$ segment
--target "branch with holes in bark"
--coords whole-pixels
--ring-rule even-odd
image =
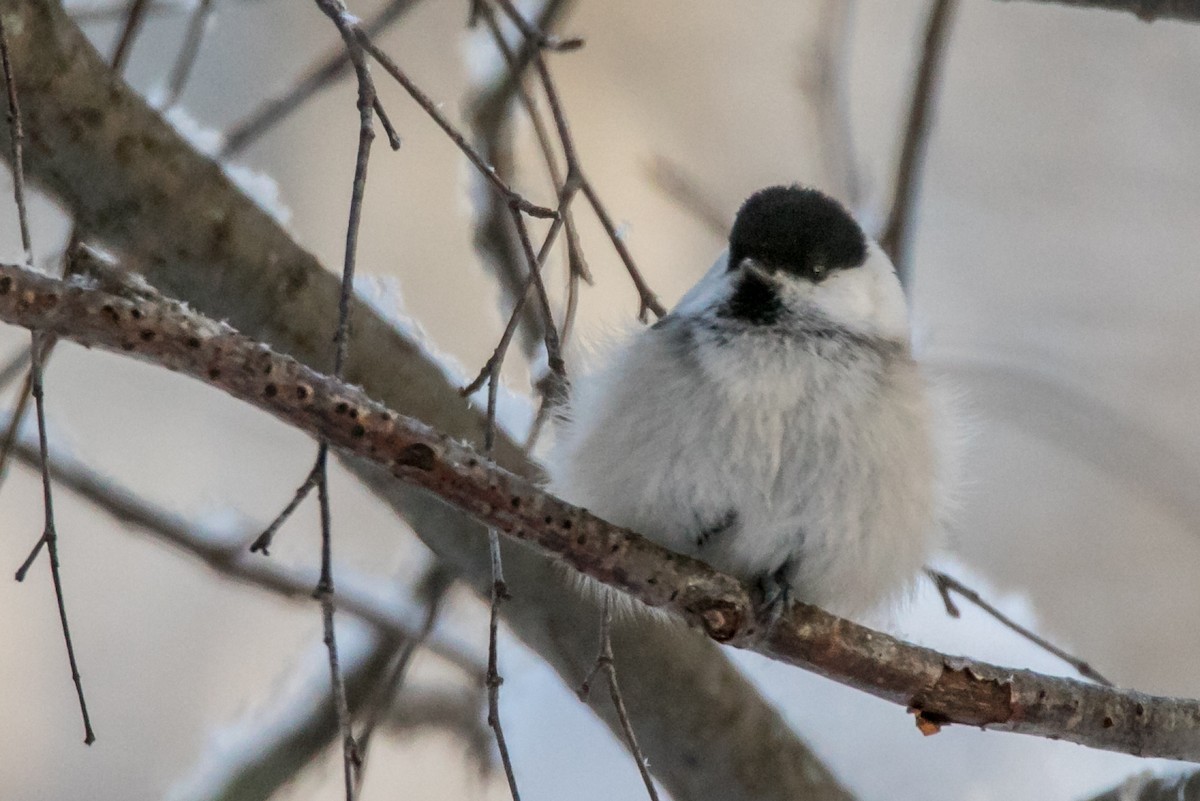
[[[586,575],[627,592],[648,605],[668,609],[704,631],[716,641],[756,651],[910,708],[924,733],[955,723],[1062,739],[1094,747],[1140,755],[1200,761],[1200,702],[1119,690],[981,663],[915,646],[801,604],[768,631],[756,624],[751,596],[740,582],[694,559],[678,555],[540,491],[532,482],[494,465],[472,449],[375,402],[358,389],[314,371],[220,324],[165,299],[128,299],[81,284],[69,284],[14,266],[0,266],[0,319],[11,324],[48,331],[85,345],[123,352],[200,379],[350,453],[386,467],[397,479],[424,489],[480,521],[555,556]]]

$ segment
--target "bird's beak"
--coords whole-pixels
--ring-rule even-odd
[[[740,272],[753,275],[768,282],[773,282],[776,270],[751,258],[746,258],[741,260],[738,268]]]

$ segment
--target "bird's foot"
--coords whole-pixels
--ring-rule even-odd
[[[774,571],[761,574],[756,583],[761,599],[755,611],[757,619],[769,630],[783,617],[790,607],[793,599],[791,583],[788,577],[793,571],[793,562],[789,560]]]

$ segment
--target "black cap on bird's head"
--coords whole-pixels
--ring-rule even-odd
[[[857,223],[840,203],[817,190],[795,186],[776,186],[760,190],[745,201],[738,212],[729,239],[729,270],[736,270],[747,257],[769,272],[782,271],[818,283],[833,271],[861,266],[867,258],[866,237]]]

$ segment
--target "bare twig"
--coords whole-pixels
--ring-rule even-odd
[[[316,0],[317,6],[338,29],[357,78],[357,102],[360,124],[345,247],[337,326],[334,340],[333,375],[340,379],[345,363],[359,231],[371,146],[375,136],[373,121],[381,108],[362,48],[353,34],[354,21],[341,0]],[[320,439],[314,468],[297,493],[291,507],[295,508],[314,474],[319,506],[321,533],[321,571],[314,595],[321,605],[325,645],[327,650],[334,708],[342,743],[344,788],[346,801],[355,799],[360,758],[351,728],[351,718],[344,680],[341,672],[335,628],[335,589],[332,571],[332,521],[327,466],[329,446],[326,440]],[[395,142],[399,141],[391,131],[390,138]]]
[[[504,577],[502,557],[497,528],[488,527],[488,541],[491,581],[489,600],[488,663],[485,681],[488,705],[487,723],[492,730],[513,801],[520,801],[520,795],[510,754],[504,732],[499,707],[499,692],[503,679],[499,671],[498,660],[498,632],[500,605],[510,597]],[[494,448],[495,440],[497,395],[499,385],[497,372],[489,376],[484,443],[484,452],[490,457]],[[546,320],[547,329],[553,329],[553,320]],[[531,279],[537,272],[538,266],[535,262]],[[514,211],[519,222],[519,213]]]
[[[6,91],[8,124],[10,129],[10,145],[11,149],[10,162],[12,169],[14,189],[14,198],[17,210],[21,240],[26,263],[31,269],[33,265],[33,252],[26,205],[23,150],[24,138],[23,126],[8,45],[7,32],[0,19],[0,61],[2,65]]]
[[[1093,668],[1088,662],[1073,656],[1015,621],[979,595],[979,593],[948,574],[928,567],[924,572],[934,583],[940,594],[950,616],[957,618],[961,614],[951,598],[951,593],[955,593],[976,606],[1002,624],[1024,638],[1070,665],[1081,675],[1103,685],[1111,687],[1115,685]]]
[[[43,533],[26,559],[16,573],[16,581],[22,581],[43,547],[47,550],[58,611],[72,678],[77,695],[85,733],[84,743],[90,745],[96,740],[88,711],[66,613],[54,516],[44,408],[44,390],[42,378],[42,355],[40,351],[44,335],[35,329],[32,334],[32,393],[35,403],[38,432],[45,524]]]
[[[645,320],[648,312],[653,312],[659,319],[667,312],[641,275],[610,214],[582,169],[559,94],[541,50],[542,46],[558,49],[551,44],[558,41],[533,27],[508,0],[496,0],[498,6],[513,21],[529,40],[541,45],[533,51],[534,64],[554,121],[567,165],[567,175],[563,186],[575,184],[588,200],[627,271],[638,293],[639,299],[639,319]]]
[[[352,71],[352,63],[343,44],[335,47],[304,74],[294,85],[281,95],[268,100],[244,119],[231,125],[226,133],[220,155],[224,159],[239,153],[276,127],[313,96]],[[391,0],[363,24],[363,29],[369,37],[378,36],[418,4],[419,0]],[[385,130],[391,127],[384,123]]]
[[[658,795],[648,769],[647,761],[638,744],[619,686],[611,639],[612,607],[612,594],[606,592],[602,614],[599,651],[595,664],[581,685],[578,692],[580,699],[586,701],[590,691],[590,683],[600,672],[604,673],[610,692],[611,699],[618,716],[625,738],[627,746],[633,756],[651,801],[658,801]]]
[[[269,550],[275,535],[281,527],[293,514],[299,506],[317,485],[319,478],[319,465],[320,459],[310,470],[309,474],[295,491],[292,498],[289,502],[254,541],[249,548],[251,552],[269,555]]]
[[[375,45],[366,31],[354,24],[349,27],[360,46],[396,80],[435,122],[476,168],[508,202],[530,216],[542,218],[553,218],[556,214],[555,210],[533,204],[511,188],[468,142],[465,138],[441,112],[434,101],[419,88],[395,62]]]
[[[459,391],[464,397],[472,395],[487,383],[490,387],[498,378],[505,356],[518,327],[524,306],[535,281],[540,282],[540,270],[544,265],[559,232],[564,226],[565,215],[560,214],[552,223],[535,260],[536,268],[527,274],[524,286],[516,295],[516,300],[508,321],[495,350],[474,379]],[[563,191],[559,206],[560,210],[569,205],[571,197],[576,193],[577,188],[568,185]],[[559,370],[551,370],[560,380],[563,373],[561,365]]]
[[[376,96],[374,100],[374,110],[378,119],[385,132],[389,145],[393,151],[398,151],[402,146],[402,141],[379,98]]]
[[[488,527],[489,558],[492,578],[489,600],[488,664],[485,680],[488,703],[487,723],[492,730],[513,801],[521,801],[511,757],[503,729],[499,706],[499,692],[503,679],[499,671],[498,660],[498,633],[500,604],[510,598],[505,580],[498,531],[492,527]],[[495,445],[497,396],[499,387],[498,373],[494,372],[489,376],[484,441],[484,452],[490,459]],[[520,212],[513,206],[513,222],[523,234],[523,242],[528,243]],[[537,280],[540,285],[539,266],[535,259],[530,262],[530,280]],[[547,315],[544,325],[547,332],[554,331],[553,320]],[[562,219],[559,215],[554,222],[558,222]]]
[[[511,4],[500,3],[503,10],[521,32],[524,38],[539,50],[545,50],[569,51],[579,49],[585,43],[581,37],[569,37],[565,39],[549,34],[543,29],[530,23],[521,16]],[[481,0],[474,5],[473,14],[482,11],[488,0]]]
[[[342,673],[335,627],[335,589],[332,574],[332,517],[328,486],[327,460],[328,446],[323,439],[319,446],[317,488],[321,530],[321,570],[314,596],[321,606],[323,629],[323,641],[327,652],[332,694],[336,719],[342,747],[344,784],[346,801],[353,801],[356,796],[356,775],[359,764],[357,746],[351,730],[351,716],[344,678]]]
[[[27,265],[33,267],[33,253],[25,197],[23,153],[24,138],[23,127],[9,51],[7,33],[0,20],[0,53],[6,89],[8,126],[10,130],[10,163],[12,167],[14,197],[17,210],[22,247]],[[26,374],[24,383],[19,393],[12,421],[6,430],[0,446],[0,483],[2,483],[7,470],[11,451],[26,410],[33,379],[32,367]],[[14,361],[14,365],[23,362],[25,356],[34,354],[32,347]],[[13,372],[11,365],[4,373]]]
[[[273,414],[345,451],[384,467],[402,481],[424,489],[482,522],[551,554],[590,577],[631,594],[645,604],[673,611],[702,629],[711,638],[805,668],[913,710],[926,729],[954,723],[1062,739],[1098,748],[1148,756],[1200,761],[1200,701],[1161,697],[992,665],[909,644],[806,605],[794,604],[769,631],[758,626],[750,591],[736,579],[605,522],[538,489],[532,482],[501,469],[472,449],[370,400],[361,390],[307,368],[176,303],[155,299],[130,299],[41,276],[17,266],[0,266],[0,321],[49,331],[87,345],[135,355],[200,379]]]
[[[44,405],[43,364],[46,335],[33,328],[31,335],[29,389],[35,401],[44,512],[44,530],[31,552],[16,574],[16,580],[21,582],[44,545],[47,550],[62,632],[85,731],[84,743],[90,745],[95,739],[87,707],[65,606],[52,495]],[[0,58],[6,90],[12,154],[14,197],[18,213],[21,238],[27,265],[32,270],[34,258],[26,207],[23,160],[23,125],[10,56],[7,30],[0,16]],[[10,444],[6,441],[4,454],[0,459],[6,465]],[[22,392],[21,401],[29,396]],[[4,467],[0,463],[0,477]]]
[[[489,548],[493,580],[490,600],[488,646],[488,663],[485,681],[487,691],[488,709],[487,722],[493,732],[510,792],[513,801],[520,801],[520,795],[510,754],[505,737],[499,707],[499,690],[503,680],[498,668],[498,638],[499,612],[501,603],[509,598],[507,587],[504,578],[498,531],[494,528],[488,528]]]
[[[214,5],[214,0],[198,0],[189,20],[183,44],[170,74],[166,96],[162,104],[162,108],[170,108],[179,101],[195,63]]]
[[[512,99],[517,98],[531,124],[555,194],[559,193],[565,180],[550,134],[534,99],[525,86],[524,75],[533,57],[535,46],[526,39],[517,53],[510,46],[490,4],[481,1],[474,6],[476,16],[482,20],[507,67],[472,103],[472,126],[480,141],[480,151],[507,179],[512,170],[513,148],[511,141]],[[516,304],[518,292],[528,289],[526,262],[506,204],[494,193],[488,193],[478,215],[476,243],[485,259],[492,263],[509,300]],[[573,285],[582,276],[591,281],[570,206],[560,204],[559,211],[565,218],[569,279]],[[528,353],[542,336],[542,327],[535,310],[524,307],[521,317],[524,348]],[[538,18],[539,27],[544,29],[556,23],[571,5],[565,0],[550,0],[542,5]],[[559,337],[565,339],[570,332],[565,318]]]
[[[909,252],[922,168],[936,100],[936,94],[953,16],[959,0],[932,0],[917,77],[914,84],[907,123],[895,179],[889,215],[879,243],[891,258],[902,284],[910,292],[912,279]]]
[[[152,3],[148,0],[130,0],[125,15],[125,20],[114,46],[110,64],[114,72],[120,75],[126,65],[134,42],[138,36]]]

